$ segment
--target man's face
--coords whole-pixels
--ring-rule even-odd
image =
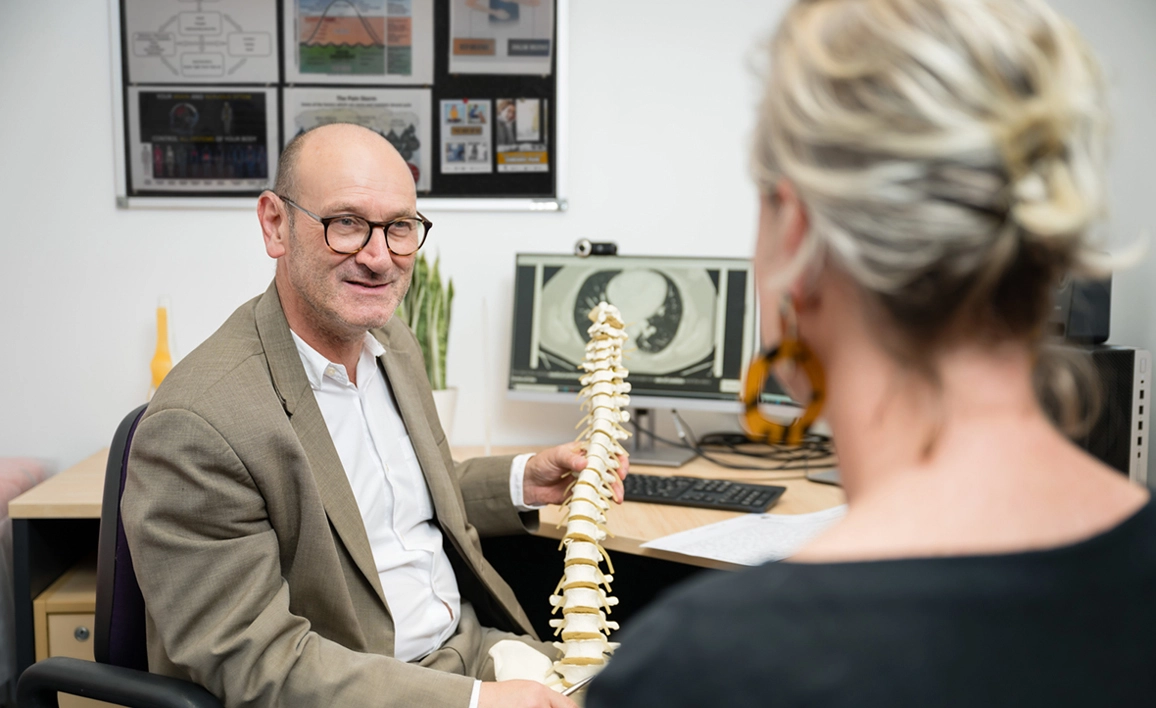
[[[290,292],[280,292],[292,328],[308,341],[314,337],[336,342],[358,341],[368,329],[383,326],[391,318],[409,286],[416,255],[396,256],[388,250],[382,229],[375,227],[368,246],[354,255],[336,254],[326,245],[322,223],[286,204],[285,209],[292,212],[282,263]],[[303,149],[298,168],[296,203],[322,217],[353,214],[378,223],[416,214],[414,182],[408,167],[383,139],[366,131],[348,129],[313,136]]]

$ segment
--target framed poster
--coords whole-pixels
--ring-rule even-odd
[[[383,85],[428,85],[433,83],[433,0],[286,0],[284,16],[285,83],[292,84]]]
[[[120,207],[181,207],[252,208],[253,198],[273,183],[281,150],[294,136],[325,123],[350,122],[376,131],[396,148],[410,167],[422,206],[427,209],[564,211],[566,207],[567,0],[110,0],[113,59],[117,201]],[[463,39],[491,44],[494,54],[461,54]]]
[[[278,55],[277,0],[216,0],[204,3],[191,3],[186,0],[124,0],[125,54],[127,78],[130,83],[248,83],[273,84],[279,80]]]
[[[277,93],[274,89],[240,89],[225,87],[172,86],[129,89],[129,154],[137,157],[129,165],[134,190],[141,192],[171,192],[189,194],[250,193],[271,188],[280,144],[278,126],[269,118],[276,115]]]
[[[546,0],[451,0],[450,9],[451,32],[450,69],[451,73],[538,75],[547,75],[551,72],[554,44],[554,4]]]
[[[343,88],[289,88],[285,89],[284,134],[285,142],[308,130],[325,124],[341,122],[361,125],[380,134],[396,148],[413,173],[419,195],[430,191],[431,140],[430,89],[378,89],[362,87],[354,90]]]

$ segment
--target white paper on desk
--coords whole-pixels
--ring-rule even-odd
[[[842,518],[846,512],[846,504],[813,513],[797,515],[767,514],[751,514],[673,534],[642,544],[642,548],[649,548],[716,560],[739,565],[754,566],[770,561],[777,561],[791,556],[810,540]]]

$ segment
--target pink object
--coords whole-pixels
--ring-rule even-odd
[[[0,458],[0,703],[5,693],[3,688],[15,673],[14,591],[13,587],[12,526],[8,514],[8,502],[46,479],[49,471],[43,461],[33,458]]]
[[[44,480],[48,475],[48,471],[43,461],[33,458],[0,458],[0,507],[0,519],[8,517],[7,506],[8,502]]]

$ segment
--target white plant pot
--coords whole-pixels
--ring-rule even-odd
[[[454,422],[458,392],[457,387],[449,387],[443,390],[435,390],[432,392],[438,416],[442,427],[446,434],[448,441],[452,441]]]

